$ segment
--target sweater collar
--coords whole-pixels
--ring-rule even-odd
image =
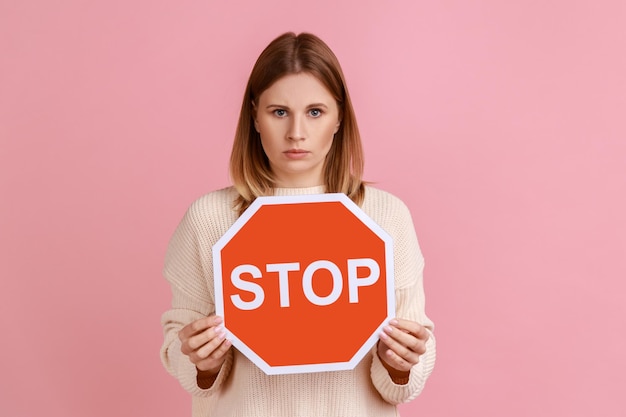
[[[325,185],[321,185],[317,186],[300,188],[274,188],[274,195],[277,196],[306,195],[311,194],[321,194],[325,193]]]

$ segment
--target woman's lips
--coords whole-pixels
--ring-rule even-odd
[[[309,154],[309,151],[304,150],[300,149],[291,149],[284,152],[283,152],[286,156],[287,158],[294,159],[301,159],[305,157]]]

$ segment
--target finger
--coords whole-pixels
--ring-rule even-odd
[[[389,349],[404,360],[413,364],[417,363],[420,355],[424,353],[425,351],[424,343],[410,334],[391,326],[386,326],[380,336],[383,343],[389,347]]]
[[[209,330],[205,333],[210,333],[211,335],[208,341],[196,349],[196,355],[203,359],[209,357],[222,343],[225,339],[226,335],[225,331],[223,327],[217,327]]]
[[[390,325],[391,325],[403,331],[411,334],[417,338],[422,340],[427,341],[430,336],[426,328],[418,323],[410,320],[396,318],[396,319],[391,320]]]
[[[405,348],[412,352],[416,353],[420,355],[424,354],[426,350],[426,340],[421,339],[408,332],[404,330],[399,329],[394,326],[390,325],[391,326],[385,326],[384,333],[388,335],[400,345]],[[402,355],[402,352],[397,352],[404,357],[408,355]]]
[[[194,321],[185,326],[179,333],[179,339],[183,341],[199,333],[204,331],[210,327],[216,326],[222,323],[223,321],[222,317],[214,315],[211,315]]]
[[[190,352],[195,351],[202,347],[206,345],[214,339],[218,339],[221,341],[224,337],[219,336],[223,336],[225,332],[223,327],[219,326],[210,327],[202,332],[195,335],[186,340],[183,344]]]
[[[225,357],[232,344],[229,340],[223,340],[222,343],[205,358],[196,362],[195,364],[197,368],[203,371],[209,371],[214,372],[219,371],[226,358]]]
[[[207,355],[203,361],[213,361],[221,363],[228,351],[232,344],[230,340],[223,339],[220,344]]]
[[[421,339],[415,336],[411,333],[406,332],[401,330],[395,329],[391,325],[391,328],[387,330],[388,334],[393,338],[400,344],[408,349],[412,352],[414,352],[420,355],[424,354],[426,350],[426,340]]]
[[[395,369],[401,371],[407,372],[411,369],[414,364],[406,360],[390,349],[385,350],[385,359],[388,364]]]

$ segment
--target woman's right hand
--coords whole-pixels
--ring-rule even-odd
[[[187,355],[196,368],[204,374],[213,376],[217,375],[226,359],[227,353],[231,346],[231,342],[225,339],[225,329],[220,325],[224,322],[220,316],[211,315],[210,316],[199,319],[187,325],[179,331],[178,336],[181,342],[181,350],[183,354]]]

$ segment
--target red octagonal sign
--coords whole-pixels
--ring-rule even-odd
[[[228,336],[236,347],[267,374],[282,374],[353,369],[376,342],[380,331],[395,314],[393,268],[393,247],[391,237],[344,194],[321,194],[315,195],[258,197],[213,248],[216,313],[223,317]]]

